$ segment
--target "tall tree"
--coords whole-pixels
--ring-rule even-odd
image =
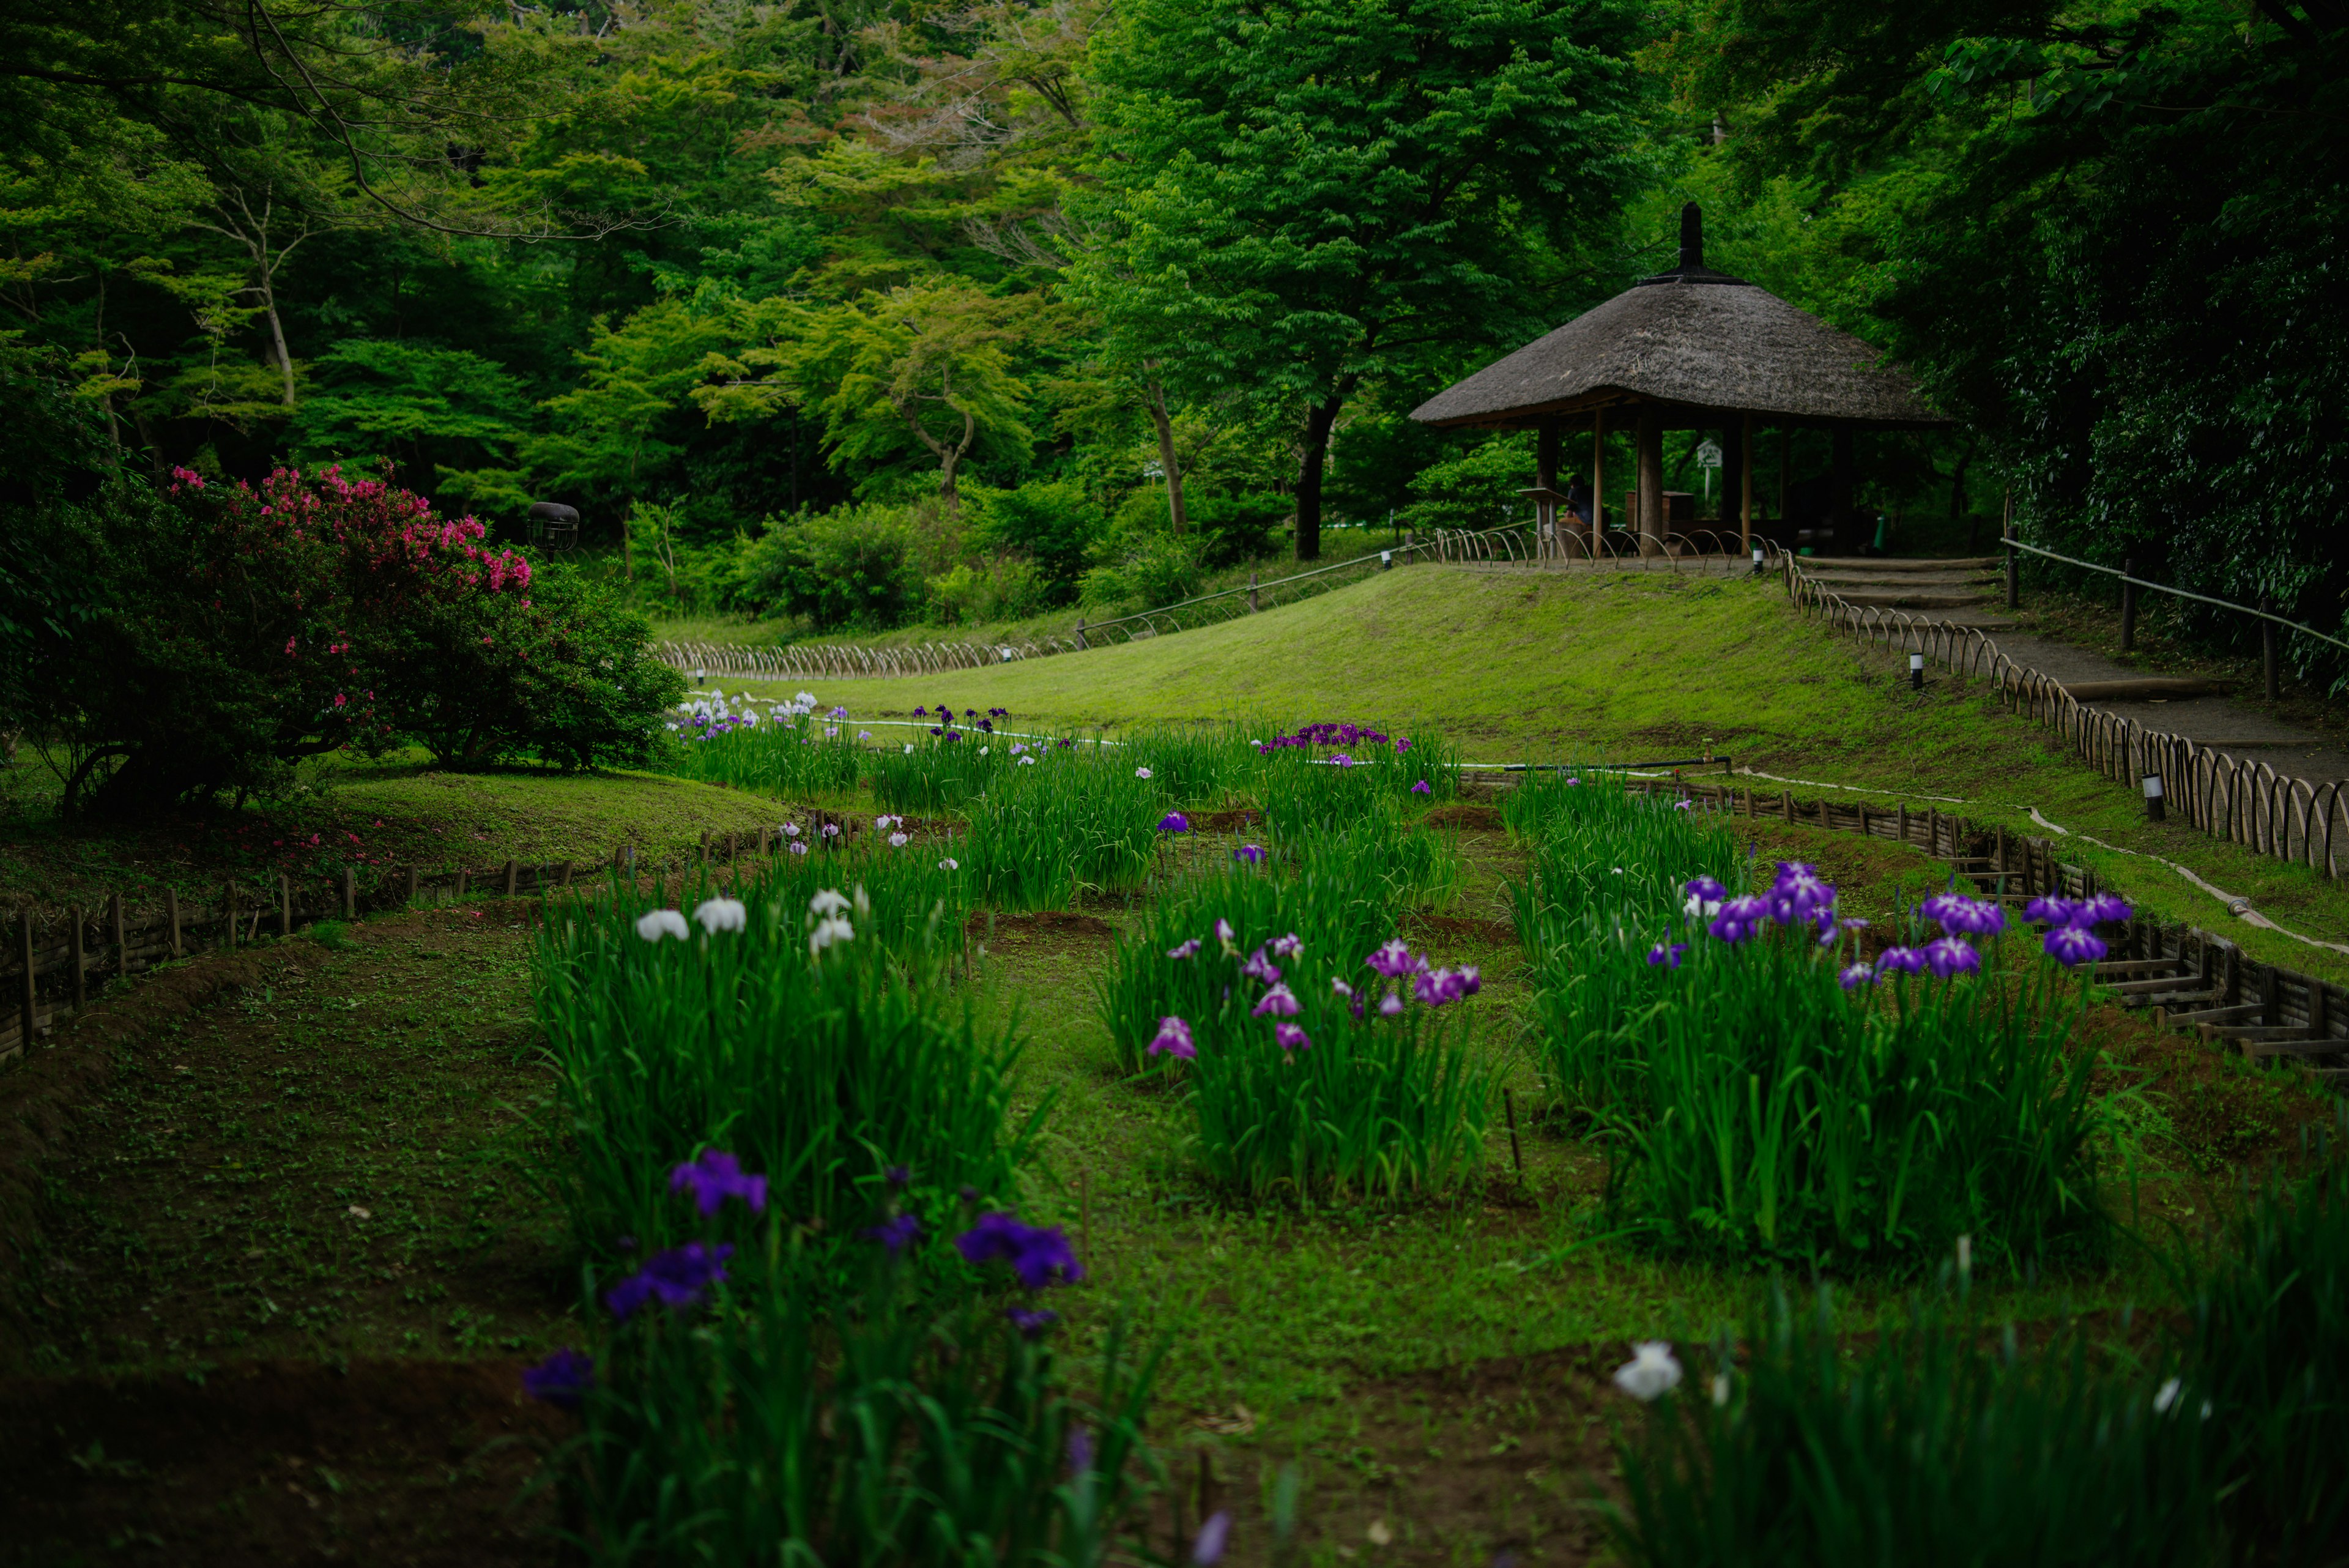
[[[1099,223],[1115,237],[1086,262],[1079,286],[1133,362],[1157,361],[1191,393],[1238,389],[1285,409],[1298,433],[1297,556],[1318,557],[1327,450],[1340,412],[1367,378],[1456,359],[1459,353],[1521,338],[1541,325],[1578,252],[1614,231],[1619,201],[1639,171],[1632,112],[1642,89],[1629,56],[1642,40],[1644,7],[1610,0],[1136,0],[1097,49]]]

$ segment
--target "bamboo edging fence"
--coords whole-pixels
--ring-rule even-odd
[[[2231,1044],[2251,1057],[2282,1056],[2302,1060],[2317,1077],[2349,1091],[2349,989],[2305,973],[2247,959],[2237,943],[2200,929],[2135,915],[2094,973],[2099,984],[2118,993],[2125,1004],[2152,1005],[2158,1025],[2193,1032],[2207,1042]],[[1986,827],[1938,809],[1797,798],[1791,793],[1682,781],[1632,780],[1629,787],[1642,793],[1682,794],[1722,814],[1901,841],[1947,862],[1982,893],[2015,911],[2042,894],[2083,899],[2103,889],[2092,869],[2064,864],[2054,840],[2009,835],[2002,826]]]
[[[225,883],[218,900],[192,904],[167,887],[134,915],[119,892],[93,906],[68,908],[44,921],[28,907],[18,910],[11,935],[4,1017],[0,1017],[0,1061],[6,1060],[82,1009],[103,986],[203,951],[233,951],[269,937],[286,937],[326,919],[355,919],[362,913],[401,909],[423,901],[559,892],[602,866],[567,862],[529,865],[510,859],[497,867],[430,871],[413,867],[389,871],[377,887],[362,894],[355,867],[346,867],[338,880],[302,879],[281,874],[271,890]],[[781,852],[787,839],[774,828],[761,828],[755,835],[703,833],[699,859],[733,861],[754,846],[761,855]],[[632,879],[639,874],[636,846],[623,845],[613,853],[611,869]],[[649,867],[658,887],[671,867],[666,860]]]
[[[2263,761],[2230,755],[2222,749],[2087,706],[2073,697],[2060,681],[2012,659],[1982,630],[1896,610],[1856,607],[1808,576],[1788,556],[1788,591],[1799,608],[1875,644],[1916,652],[1957,673],[1984,676],[1996,683],[2002,701],[2056,732],[2077,754],[2106,777],[2141,787],[2147,776],[2158,776],[2166,808],[2211,836],[2247,846],[2259,854],[2313,867],[2330,879],[2340,877],[2338,856],[2349,848],[2349,804],[2341,780],[2318,785],[2276,772]]]

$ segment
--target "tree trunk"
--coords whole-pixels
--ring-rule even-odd
[[[1167,490],[1172,530],[1178,536],[1187,532],[1187,520],[1183,490],[1183,478],[1177,460],[1171,423],[1162,385],[1153,380],[1144,383],[1145,403],[1156,433]]]
[[[283,381],[283,405],[290,410],[296,405],[295,375],[280,316],[274,302],[274,288],[270,274],[264,270],[263,274],[262,292],[276,357],[281,368]]]
[[[1299,562],[1318,560],[1320,551],[1321,494],[1323,474],[1330,435],[1352,382],[1343,380],[1326,401],[1309,408],[1297,493],[1295,556]]]

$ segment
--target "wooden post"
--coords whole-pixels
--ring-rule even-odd
[[[2125,653],[2132,651],[2134,648],[2138,601],[2136,585],[2127,580],[2133,574],[2133,559],[2125,556],[2120,566],[2124,576],[2121,591],[2121,606],[2120,650]]]
[[[1929,855],[1935,856],[1940,855],[1940,820],[1938,807],[1929,806],[1927,819],[1926,848]]]
[[[281,938],[291,936],[294,928],[293,907],[293,897],[290,876],[281,873],[279,879],[280,883],[279,924]]]
[[[1781,789],[1781,818],[1791,826],[1795,821],[1790,790]]]
[[[738,835],[730,830],[726,836],[726,858],[730,866],[738,859]]]
[[[85,911],[78,908],[68,909],[70,961],[73,1004],[78,1012],[87,1003],[87,956],[85,949]]]
[[[1662,414],[1653,403],[1643,403],[1639,410],[1637,427],[1637,486],[1639,547],[1643,556],[1662,555],[1668,525],[1663,491]]]
[[[2272,702],[2280,700],[2280,629],[2276,621],[2263,618],[2260,624],[2264,693],[2266,700]],[[2261,610],[2272,613],[2274,602],[2263,595],[2260,606]]]
[[[342,915],[345,919],[354,919],[357,916],[356,873],[354,867],[347,865],[344,867],[342,878]]]
[[[560,865],[559,886],[566,889],[572,886],[574,872],[573,864],[566,859]]]
[[[771,831],[767,826],[761,826],[759,835],[758,853],[762,858],[770,853],[769,848]]]
[[[2224,970],[2222,1005],[2229,1007],[2240,1006],[2242,991],[2240,950],[2233,943],[2228,943],[2223,955]]]
[[[166,886],[165,897],[170,958],[176,960],[183,956],[181,913],[176,888]]]
[[[1897,805],[1897,836],[1904,845],[1910,842],[1910,831],[1909,811],[1904,802]]]
[[[19,911],[18,949],[22,971],[20,998],[20,1047],[29,1054],[37,1031],[37,994],[32,915],[29,908]]]
[[[1249,613],[1257,613],[1259,609],[1258,579],[1258,573],[1252,569],[1248,587],[1247,607]]]
[[[1819,826],[1824,830],[1832,830],[1832,826],[1828,798],[1823,795],[1818,802]]]
[[[1741,555],[1750,556],[1752,543],[1752,520],[1754,481],[1754,423],[1752,414],[1741,415],[1743,434],[1741,443],[1740,484]]]
[[[1588,556],[1595,561],[1599,555],[1604,530],[1604,451],[1606,432],[1606,411],[1603,406],[1593,410],[1591,456],[1589,514],[1585,542]],[[1561,559],[1568,559],[1561,546]]]
[[[452,893],[452,901],[461,903],[466,898],[469,886],[469,870],[461,866],[455,871]]]
[[[518,875],[519,867],[517,859],[510,858],[503,866],[503,896],[510,898],[514,897],[518,890]]]
[[[699,854],[700,862],[705,867],[709,864],[710,857],[711,835],[709,830],[704,829],[700,833]]]
[[[1856,809],[1857,816],[1859,836],[1865,837],[1870,836],[1868,809],[1865,802],[1857,803]]]
[[[2006,493],[2002,504],[2002,537],[2004,557],[2004,582],[2006,607],[2011,610],[2019,607],[2018,551],[2013,547],[2014,540],[2011,488]]]
[[[413,866],[405,870],[403,890],[404,902],[409,905],[413,905],[419,895],[419,872]]]
[[[121,895],[118,891],[109,896],[108,917],[111,944],[114,950],[114,967],[117,980],[127,980],[129,976],[129,953]]]

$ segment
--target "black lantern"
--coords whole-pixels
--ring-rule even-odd
[[[578,543],[579,514],[574,507],[555,503],[541,502],[532,504],[529,513],[531,537],[534,543],[550,551],[568,551],[575,548]]]

